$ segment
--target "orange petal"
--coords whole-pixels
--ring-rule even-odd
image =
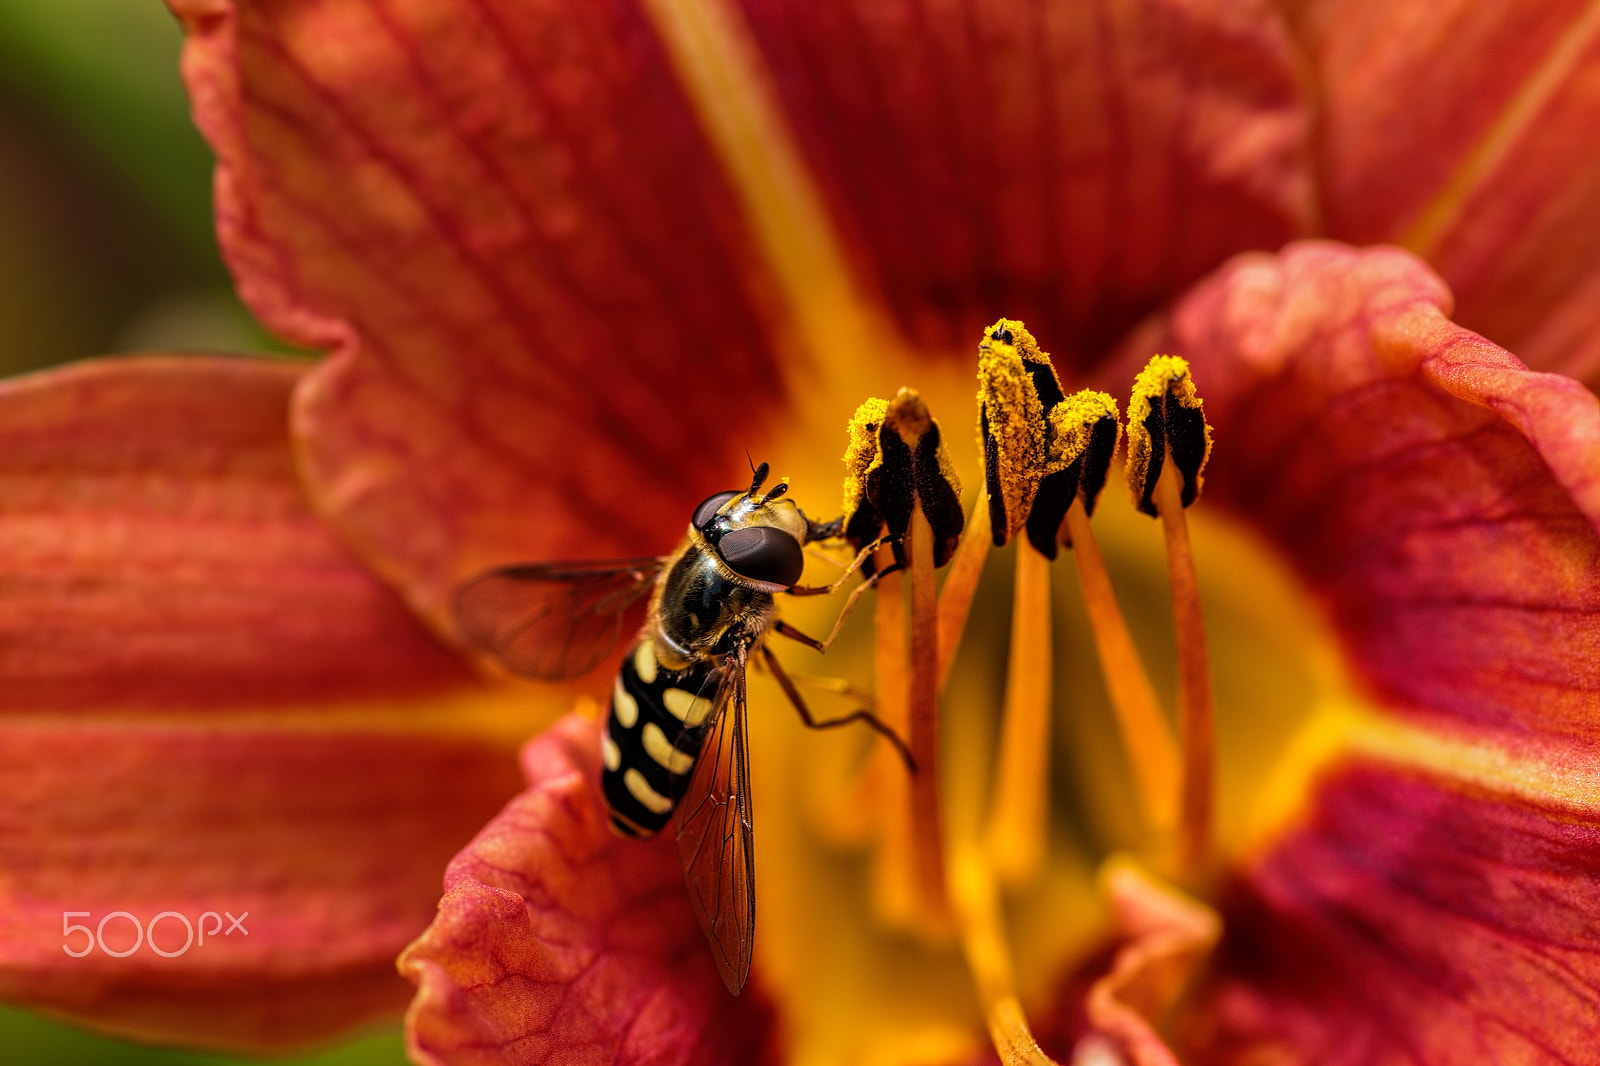
[[[697,500],[732,483],[786,401],[769,330],[770,287],[712,152],[647,20],[624,5],[446,1],[414,5],[294,5],[243,0],[173,0],[190,34],[183,65],[200,124],[217,153],[218,233],[244,298],[269,326],[296,342],[335,352],[297,390],[294,423],[311,492],[358,549],[443,628],[446,594],[469,571],[509,560],[630,556],[671,549]]]
[[[712,1065],[772,1061],[774,1016],[759,990],[748,986],[739,1000],[728,997],[691,910],[675,848],[666,835],[641,844],[610,833],[599,789],[599,729],[595,723],[574,714],[525,747],[522,760],[529,786],[450,865],[439,917],[401,958],[401,969],[419,988],[407,1021],[408,1049],[418,1063],[551,1064],[582,1061]]]
[[[164,1041],[259,1049],[299,1045],[398,1009],[406,995],[391,958],[427,922],[447,856],[517,787],[508,743],[442,717],[477,723],[502,701],[421,630],[388,589],[352,561],[301,498],[286,437],[286,407],[300,367],[267,361],[159,357],[87,363],[0,386],[0,792],[0,995],[111,1031]],[[68,923],[101,930],[106,948],[121,952],[166,911],[137,951],[120,958],[97,946],[79,958],[86,933],[62,934]],[[185,924],[213,935],[184,951]],[[250,914],[230,936],[222,913]]]
[[[1600,172],[1592,165],[1591,131],[1600,112],[1600,87],[1592,73],[1600,57],[1600,8],[1583,0],[1555,0],[1534,5],[1481,4],[1468,0],[1399,4],[1384,0],[1320,0],[1303,6],[1297,29],[1321,87],[1324,112],[1319,149],[1328,233],[1356,243],[1399,242],[1428,259],[1450,284],[1459,301],[1458,321],[1515,351],[1532,367],[1569,372],[1596,385],[1600,377]]]
[[[1448,321],[1449,291],[1420,263],[1406,253],[1309,242],[1290,246],[1280,257],[1242,256],[1190,294],[1174,311],[1164,345],[1189,359],[1215,422],[1218,451],[1206,498],[1235,510],[1285,553],[1329,608],[1357,667],[1381,697],[1404,713],[1544,745],[1600,743],[1593,702],[1600,675],[1600,404],[1570,378],[1530,372],[1507,352]]]
[[[789,3],[740,3],[807,158],[853,248],[909,336],[926,350],[969,356],[969,343],[999,312],[1023,320],[1058,353],[1057,364],[1081,366],[1105,351],[1132,323],[1238,249],[1277,246],[1312,226],[1308,105],[1300,93],[1289,29],[1274,6],[1264,2],[1172,5],[1140,1],[1110,6],[983,0],[946,12],[903,0],[868,6]]]

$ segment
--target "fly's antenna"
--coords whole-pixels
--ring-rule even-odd
[[[753,475],[755,471],[755,465],[752,457],[747,449],[745,449],[748,464]]]
[[[763,506],[783,496],[787,491],[789,487],[789,480],[785,478],[763,497],[760,503]]]
[[[769,471],[769,467],[767,463],[763,462],[754,469],[752,482],[749,491],[749,495],[753,496],[758,492],[768,476]]]

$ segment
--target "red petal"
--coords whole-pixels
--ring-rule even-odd
[[[1306,242],[1275,256],[1242,256],[1198,288],[1175,309],[1165,342],[1190,359],[1217,435],[1206,500],[1234,508],[1271,538],[1325,601],[1363,678],[1407,725],[1380,714],[1351,733],[1298,825],[1246,869],[1224,909],[1226,936],[1212,990],[1195,1011],[1187,1040],[1197,1062],[1387,1063],[1592,1062],[1600,983],[1600,941],[1591,930],[1600,888],[1599,732],[1593,707],[1600,684],[1600,403],[1572,379],[1530,372],[1505,351],[1448,321],[1449,291],[1420,263],[1406,253]]]
[[[1327,243],[1302,243],[1276,257],[1242,256],[1192,292],[1174,311],[1166,345],[1189,360],[1216,431],[1216,458],[1208,474],[1207,499],[1236,509],[1288,555],[1330,609],[1354,660],[1383,699],[1408,711],[1559,743],[1600,740],[1595,703],[1600,677],[1600,404],[1572,379],[1529,372],[1509,353],[1448,321],[1449,292],[1412,256],[1393,250],[1359,252]]]
[[[762,309],[764,281],[730,192],[646,18],[629,4],[448,0],[414,6],[173,0],[191,35],[184,63],[199,122],[217,153],[219,234],[245,299],[270,326],[300,343],[336,351],[299,389],[294,418],[310,487],[343,531],[424,610],[438,613],[448,589],[471,569],[513,559],[636,555],[671,548],[697,499],[731,484],[784,398]]]
[[[287,402],[303,367],[281,362],[176,357],[96,362],[9,382],[0,393],[0,463],[4,521],[0,528],[0,670],[0,711],[144,709],[204,711],[427,692],[468,682],[464,666],[417,627],[391,593],[354,562],[304,501],[287,442]]]
[[[408,1048],[421,1063],[550,1064],[572,1062],[751,1064],[772,1059],[774,1030],[770,1007],[750,988],[737,1001],[727,996],[690,909],[674,847],[666,836],[647,843],[622,840],[609,831],[599,790],[599,734],[595,723],[572,715],[524,748],[523,765],[530,786],[451,863],[438,919],[401,959],[401,970],[419,986],[408,1020]]]
[[[1600,171],[1593,166],[1592,132],[1600,106],[1600,87],[1592,73],[1600,57],[1600,17],[1582,0],[1555,0],[1534,5],[1483,4],[1468,0],[1399,4],[1386,0],[1322,0],[1304,6],[1298,28],[1322,88],[1321,160],[1328,231],[1352,243],[1401,242],[1423,254],[1447,280],[1459,300],[1458,321],[1515,351],[1533,367],[1562,370],[1600,383]]]
[[[427,637],[386,588],[351,560],[301,499],[285,434],[287,402],[300,368],[266,361],[154,358],[90,363],[5,384],[0,396],[0,790],[0,995],[117,1032],[166,1041],[261,1049],[298,1045],[398,1009],[406,995],[391,958],[427,922],[446,858],[517,785],[509,751],[486,738],[434,721],[439,710],[474,711],[488,700],[460,663]],[[167,959],[145,947],[121,959],[97,949],[77,958],[84,934],[61,935],[65,922],[93,927],[118,910],[145,924],[168,910],[197,925],[205,911],[249,913],[243,928]],[[186,937],[179,917],[157,924],[156,946],[176,952]],[[129,919],[110,918],[103,933],[113,951],[134,943]]]
[[[867,5],[742,3],[804,151],[830,197],[832,209],[908,334],[927,348],[964,353],[1001,308],[1049,339],[1058,361],[1097,357],[1138,319],[1238,249],[1276,246],[1310,227],[1309,124],[1287,27],[1272,5],[1145,2],[1094,5],[988,0],[940,16],[909,0]]]
[[[1225,910],[1226,932],[1217,979],[1198,1009],[1189,1041],[1196,1063],[1302,1063],[1329,1066],[1400,1062],[1444,1066],[1466,1063],[1595,1064],[1600,997],[1600,938],[1593,919],[1600,901],[1600,812],[1591,801],[1579,810],[1451,789],[1386,767],[1349,766],[1324,787],[1312,820],[1250,871]]]

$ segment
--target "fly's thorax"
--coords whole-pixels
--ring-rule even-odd
[[[774,610],[773,595],[735,574],[708,544],[698,530],[691,530],[687,543],[675,557],[657,586],[652,613],[654,629],[661,639],[661,659],[675,666],[726,654],[739,639],[746,638],[753,644],[769,626]]]
[[[768,527],[783,531],[800,543],[805,541],[808,528],[807,520],[795,502],[786,496],[771,500],[748,493],[733,494],[717,511],[715,527],[723,532],[756,527]],[[709,523],[701,522],[701,529]]]

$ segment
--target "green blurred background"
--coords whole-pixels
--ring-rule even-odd
[[[104,353],[158,350],[281,350],[256,328],[233,295],[211,233],[209,152],[190,122],[177,65],[182,33],[158,0],[0,0],[0,371],[10,374]]]
[[[210,229],[210,153],[192,126],[177,69],[182,33],[158,0],[0,0],[0,373],[10,375],[100,354],[136,351],[285,351],[257,328],[234,296]],[[216,1066],[241,1060],[142,1047],[104,1039],[17,1010],[0,1007],[0,1062],[8,1066]],[[404,1054],[397,1024],[337,1048],[283,1061],[321,1066],[403,1063]]]

